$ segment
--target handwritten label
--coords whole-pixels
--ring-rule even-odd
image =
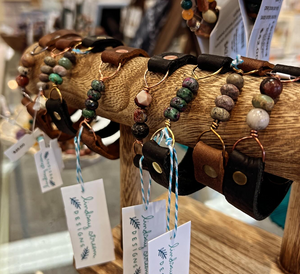
[[[164,200],[150,203],[146,212],[143,205],[128,207],[122,209],[123,245],[123,274],[148,274],[148,241],[162,234],[166,231],[166,201]]]
[[[175,239],[171,239],[172,234],[173,236],[173,231],[170,231],[148,242],[149,258],[149,274],[188,274],[189,272],[190,249],[191,231],[191,222],[188,222],[178,227],[177,234]]]
[[[85,191],[83,193],[80,185],[78,184],[61,188],[67,221],[68,228],[71,238],[75,261],[76,269],[82,268],[115,260],[114,247],[107,207],[103,181],[102,179],[85,183],[84,184]]]

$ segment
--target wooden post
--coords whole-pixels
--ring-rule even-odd
[[[300,194],[300,184],[297,182],[293,182],[288,209],[283,237],[282,242],[280,256],[280,263],[282,268],[289,273],[300,273],[300,204],[299,200]]]

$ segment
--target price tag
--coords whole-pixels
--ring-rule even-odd
[[[140,205],[128,207],[122,209],[123,246],[123,274],[133,274],[137,273],[142,274],[148,274],[148,241],[162,234],[166,231],[166,203],[165,199],[160,201],[149,203],[147,211],[144,209],[144,205]]]
[[[178,227],[176,238],[174,239],[170,237],[173,236],[173,231],[170,231],[148,242],[149,254],[149,274],[189,274],[190,249],[191,229],[191,222],[188,222]]]
[[[76,269],[82,268],[115,260],[113,237],[112,236],[104,188],[103,181],[102,179],[85,183],[84,184],[84,192],[79,184],[61,188],[67,221],[68,228],[71,238],[75,261]]]

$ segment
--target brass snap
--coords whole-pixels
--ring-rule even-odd
[[[164,56],[163,59],[168,60],[174,60],[178,58],[177,56],[173,55],[166,55],[168,56]]]
[[[217,178],[218,176],[217,172],[210,166],[208,165],[204,165],[203,168],[204,172],[210,177],[213,178]]]
[[[61,116],[56,112],[54,111],[53,113],[55,117],[57,120],[61,120]]]
[[[159,164],[155,162],[152,162],[152,165],[156,172],[160,174],[162,173],[162,170]]]
[[[241,185],[245,185],[247,182],[247,176],[245,174],[240,171],[237,171],[233,173],[233,180],[234,180],[236,184]]]

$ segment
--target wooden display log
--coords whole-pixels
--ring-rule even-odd
[[[266,130],[260,132],[259,138],[266,150],[266,171],[295,181],[294,185],[300,182],[300,140],[299,136],[300,128],[299,118],[300,110],[297,106],[300,101],[299,83],[284,84],[284,89],[280,99],[275,106],[270,117],[270,123]],[[125,64],[114,78],[105,82],[106,91],[100,100],[97,114],[126,126],[133,126],[133,113],[136,108],[134,98],[144,86],[143,76],[147,66],[147,58],[138,57]],[[220,94],[220,88],[226,81],[227,74],[215,76],[199,81],[200,86],[197,96],[189,105],[187,110],[181,114],[180,121],[172,123],[172,128],[177,142],[192,147],[196,144],[199,134],[210,127],[212,120],[209,113],[214,105],[215,97]],[[101,54],[90,54],[77,57],[77,64],[64,79],[64,83],[60,87],[63,97],[70,107],[82,109],[92,80],[100,78],[98,72]],[[241,137],[249,135],[250,130],[245,121],[248,111],[252,109],[252,97],[260,92],[259,88],[262,78],[251,76],[244,76],[245,85],[232,112],[230,121],[220,125],[218,132],[225,141],[227,151],[231,150],[233,144]],[[187,65],[173,73],[165,82],[150,91],[153,100],[148,110],[148,124],[152,132],[163,126],[165,119],[163,115],[164,109],[169,106],[170,101],[175,95],[185,77],[191,77],[193,66]],[[299,234],[299,219],[300,201],[296,197],[295,189],[300,189],[298,185],[293,188],[291,196],[292,206],[289,210],[289,215],[294,214],[293,218],[287,220],[288,231],[294,231],[292,236],[289,232],[285,233],[283,250],[281,254],[283,267],[288,267],[289,262],[300,259],[300,247],[299,238],[295,239]],[[136,195],[137,199],[127,196],[133,185],[138,183],[131,176],[137,173],[132,165],[130,153],[127,148],[125,153],[121,152],[121,171],[122,183],[121,201],[123,205],[135,204],[140,202],[140,197]],[[37,92],[36,84],[45,53],[36,56],[36,64],[30,73],[30,83],[27,88],[33,93]],[[253,139],[239,144],[239,149],[247,155],[261,157],[261,151]],[[208,144],[213,146],[220,145],[219,140],[212,134],[207,134],[202,139]],[[147,78],[149,84],[157,83],[164,75],[148,73]],[[105,75],[112,73],[116,68],[109,65],[103,65],[102,69]],[[134,139],[129,140],[122,140],[121,144],[128,146]],[[197,74],[201,76],[211,74],[211,72],[202,71]],[[298,264],[291,264],[290,272],[297,273],[293,267]],[[121,131],[129,133],[129,128],[125,129],[122,125]],[[33,46],[26,51],[32,50]],[[291,244],[294,240],[295,244]]]

